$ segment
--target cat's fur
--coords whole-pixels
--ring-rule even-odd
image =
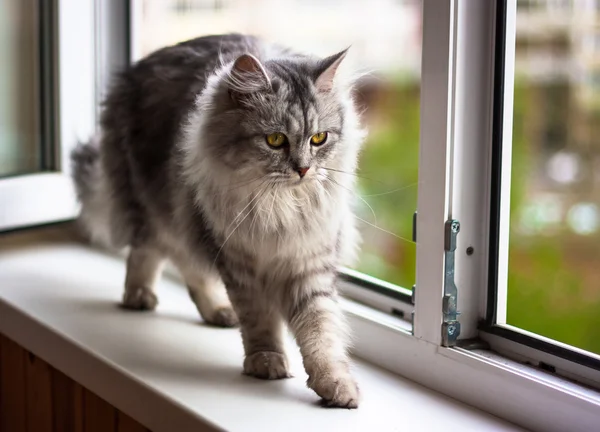
[[[154,52],[120,75],[109,92],[102,112],[100,136],[73,152],[74,176],[82,207],[81,220],[92,237],[116,247],[130,246],[123,304],[132,309],[152,309],[158,304],[153,289],[164,259],[171,259],[182,273],[194,302],[206,322],[222,326],[240,325],[246,356],[243,367],[246,374],[266,379],[290,377],[283,341],[286,323],[298,342],[309,378],[307,384],[331,406],[357,407],[359,394],[349,370],[348,331],[337,302],[336,269],[355,249],[357,238],[350,204],[357,158],[363,135],[348,88],[333,78],[345,52],[323,59],[300,55],[244,35],[224,35],[199,38]],[[275,150],[267,145],[264,135],[282,131],[289,139],[289,144]],[[309,144],[311,135],[326,131],[330,136],[320,148]],[[311,167],[302,179],[297,171],[302,167]]]

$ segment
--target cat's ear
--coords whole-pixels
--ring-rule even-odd
[[[320,61],[317,67],[315,85],[318,91],[323,92],[329,92],[332,90],[335,77],[337,70],[347,53],[349,48],[346,49]]]
[[[257,58],[250,54],[243,54],[235,60],[229,75],[228,83],[231,92],[235,94],[247,94],[271,89],[271,82],[264,67]]]

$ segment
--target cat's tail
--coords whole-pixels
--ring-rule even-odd
[[[87,142],[80,142],[71,153],[71,159],[72,175],[78,200],[81,205],[78,221],[92,242],[101,246],[111,248],[115,246],[112,241],[110,224],[111,203],[100,161],[100,140],[98,136],[94,136]]]

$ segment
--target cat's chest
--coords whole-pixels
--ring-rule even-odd
[[[303,235],[298,235],[287,237],[279,237],[265,236],[250,242],[236,241],[229,245],[224,247],[222,252],[229,267],[234,271],[238,268],[244,268],[257,281],[261,282],[268,281],[282,281],[294,274],[302,273],[305,269],[314,267],[322,264],[335,265],[338,257],[337,242],[337,235],[333,233],[321,233],[321,236]]]
[[[320,260],[334,262],[337,257],[336,250],[345,215],[349,212],[345,200],[336,197],[335,201],[324,194],[315,193],[304,195],[297,195],[291,198],[285,194],[269,197],[248,198],[239,200],[230,206],[224,206],[222,202],[210,207],[209,215],[217,247],[230,268],[240,268],[259,279],[269,276],[278,275],[282,276],[318,264]]]

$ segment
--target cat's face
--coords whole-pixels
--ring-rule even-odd
[[[319,174],[338,167],[336,160],[344,150],[344,99],[333,87],[333,78],[345,52],[321,61],[308,61],[301,58],[267,62],[263,65],[250,55],[240,57],[224,80],[222,93],[219,97],[218,106],[206,129],[210,135],[209,145],[213,153],[226,166],[239,173],[250,173],[258,178],[263,177],[273,183],[294,186],[315,180]]]

